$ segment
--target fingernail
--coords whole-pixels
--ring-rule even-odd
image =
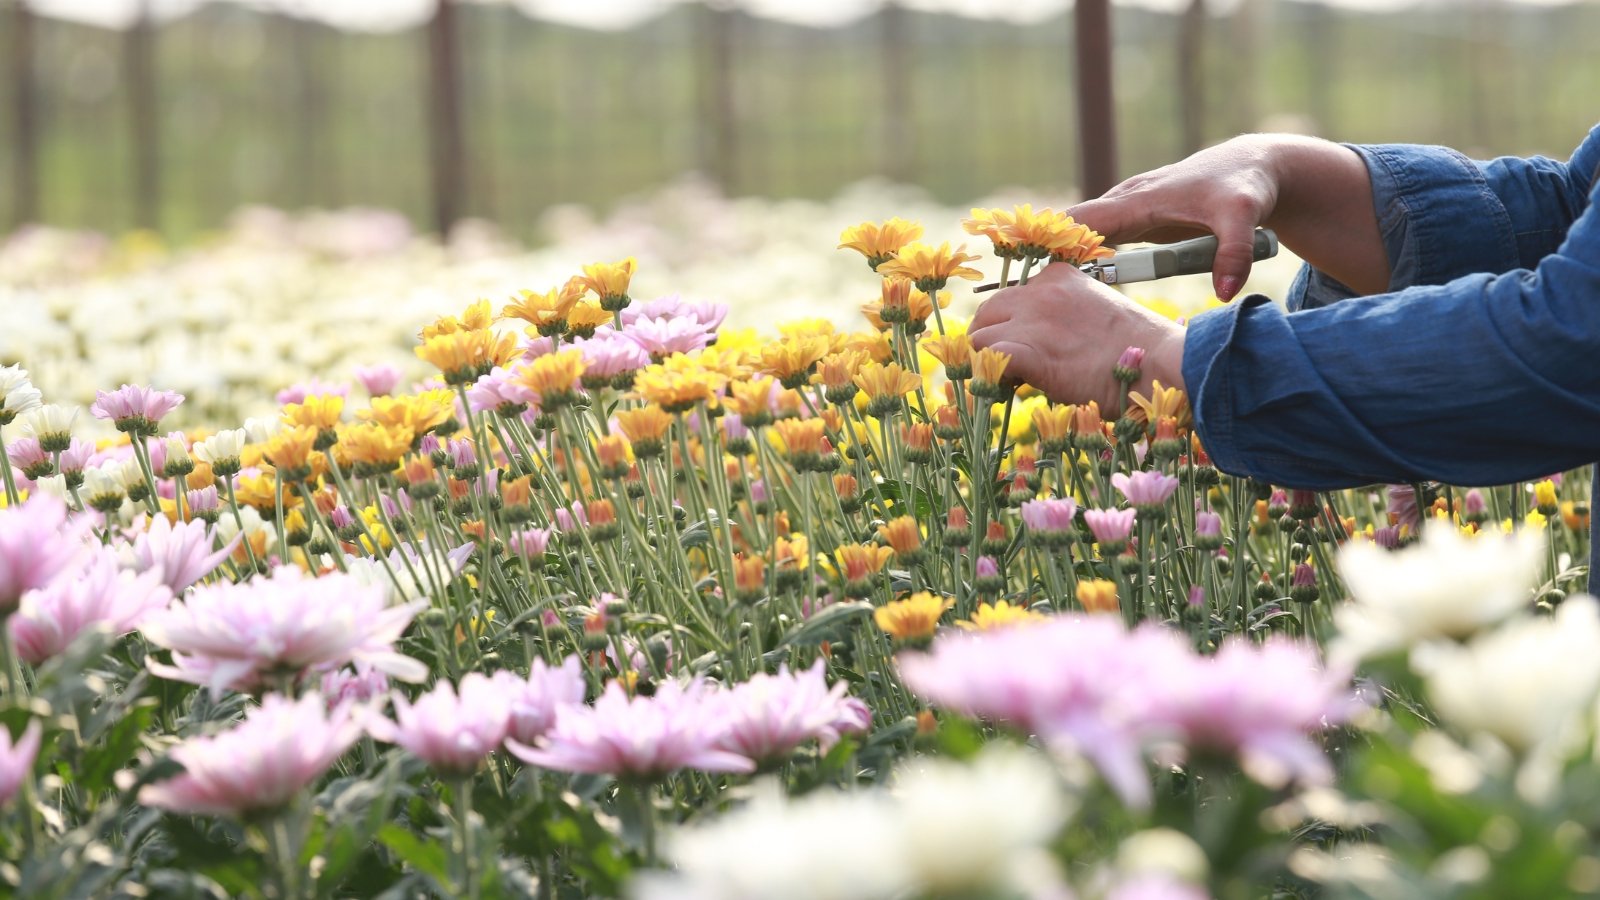
[[[1236,276],[1225,276],[1217,280],[1218,298],[1225,302],[1230,300],[1242,289],[1243,279]]]

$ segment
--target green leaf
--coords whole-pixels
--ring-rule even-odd
[[[391,823],[382,827],[377,834],[378,841],[393,852],[404,862],[420,873],[427,875],[442,886],[450,884],[447,848],[439,842],[423,839],[402,825]]]
[[[131,761],[141,745],[141,738],[153,721],[155,700],[149,699],[137,704],[122,718],[113,724],[97,742],[85,746],[75,777],[79,789],[92,796],[111,789],[115,773]]]
[[[844,636],[852,627],[872,614],[873,606],[865,601],[847,601],[834,604],[816,613],[790,631],[781,641],[781,646],[815,646],[826,640],[837,640]]]

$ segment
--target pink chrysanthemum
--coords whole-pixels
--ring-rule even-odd
[[[144,435],[155,435],[158,422],[183,402],[185,398],[179,393],[125,384],[115,391],[98,391],[96,400],[91,407],[92,414],[99,418],[110,420],[121,430]]]
[[[117,636],[132,632],[149,613],[166,607],[172,600],[172,593],[164,583],[159,569],[137,574],[121,570],[113,550],[103,549],[91,556],[85,565],[67,573],[45,587],[25,594],[16,614],[9,618],[8,625],[19,656],[34,667],[61,653],[86,630],[99,627]]]
[[[501,412],[516,414],[539,403],[539,395],[518,382],[514,377],[514,371],[503,367],[495,367],[492,371],[480,377],[467,393],[469,407],[474,412]]]
[[[576,347],[582,351],[586,364],[584,379],[611,379],[622,373],[635,371],[650,364],[650,352],[637,341],[614,331],[598,332],[593,338],[576,341]]]
[[[0,617],[14,609],[24,593],[47,585],[59,575],[73,566],[74,561],[85,548],[84,539],[92,524],[84,517],[69,517],[65,503],[54,496],[38,494],[16,507],[0,510]]]
[[[329,711],[322,696],[309,694],[296,701],[269,694],[233,729],[213,736],[190,739],[173,750],[170,756],[184,766],[184,774],[140,789],[139,800],[142,804],[181,813],[242,818],[249,814],[281,808],[320,777],[357,741],[362,730],[351,705],[340,705]]]
[[[395,720],[375,717],[366,726],[374,738],[401,746],[436,770],[450,775],[469,775],[505,740],[510,723],[511,697],[503,681],[472,672],[462,677],[457,688],[443,680],[413,703],[397,693],[393,697]]]
[[[1022,519],[1029,531],[1044,534],[1069,534],[1073,531],[1077,505],[1073,498],[1048,498],[1023,502],[1020,510]]]
[[[1309,736],[1348,720],[1361,706],[1352,691],[1348,672],[1324,668],[1313,646],[1284,638],[1259,645],[1237,638],[1228,641],[1214,657],[1188,655],[1159,660],[1167,665],[1149,673],[1162,690],[1152,691],[1146,713],[1152,735],[1171,740],[1170,750],[1180,758],[1188,751],[1237,756],[1247,772],[1268,786],[1279,786],[1292,780],[1310,784],[1327,784],[1333,771],[1321,749]]]
[[[370,396],[385,396],[391,393],[398,384],[402,374],[399,368],[391,364],[378,364],[370,366],[358,366],[353,374]]]
[[[1147,692],[1160,689],[1148,676],[1150,668],[1165,668],[1169,659],[1189,653],[1177,634],[1152,626],[1129,633],[1116,617],[1063,615],[1032,627],[952,634],[938,638],[927,654],[905,654],[897,660],[902,679],[912,691],[953,712],[1008,723],[1023,731],[1072,746],[1095,763],[1109,784],[1128,802],[1142,806],[1150,801],[1150,781],[1140,754]]]
[[[1103,509],[1089,509],[1084,512],[1084,520],[1097,542],[1103,545],[1121,545],[1127,542],[1132,533],[1136,518],[1136,512],[1132,509],[1111,510]]]
[[[783,762],[803,743],[816,739],[825,751],[839,741],[841,729],[859,731],[859,711],[853,706],[847,707],[846,684],[841,681],[830,688],[826,682],[822,661],[818,660],[811,668],[799,673],[790,673],[785,665],[776,675],[760,673],[720,694],[725,713],[724,732],[716,746],[744,757],[759,765]]]
[[[314,377],[308,381],[295,384],[281,390],[275,395],[276,402],[281,405],[294,404],[303,404],[308,397],[325,396],[348,397],[349,389],[348,384],[326,382]]]
[[[212,550],[216,542],[211,528],[203,522],[193,521],[173,524],[164,516],[157,516],[150,522],[149,529],[135,537],[129,551],[131,567],[140,572],[158,570],[162,580],[174,594],[179,594],[208,574],[229,557],[241,539],[239,534],[220,549]],[[214,487],[210,496],[211,506],[215,509],[216,495]]]
[[[578,656],[568,656],[559,667],[548,666],[540,659],[534,660],[528,677],[524,679],[505,671],[498,672],[494,678],[510,699],[509,737],[525,744],[531,744],[544,735],[554,723],[559,710],[565,707],[582,705],[586,692],[586,684]]]
[[[7,727],[0,724],[0,807],[4,807],[16,794],[24,781],[29,777],[41,743],[42,728],[38,719],[31,719],[20,738],[14,742]]]
[[[695,320],[686,318],[667,319],[663,318],[645,318],[636,321],[623,333],[642,348],[654,359],[660,359],[678,353],[692,353],[703,349],[710,344],[715,332]]]
[[[303,677],[309,670],[361,661],[402,680],[420,681],[428,674],[425,665],[396,651],[393,646],[414,617],[427,605],[424,601],[388,606],[386,589],[380,584],[367,584],[353,575],[334,573],[315,578],[301,575],[298,569],[287,567],[276,570],[270,578],[202,586],[168,609],[151,615],[139,628],[150,642],[173,651],[173,666],[150,662],[150,669],[160,676],[207,685],[215,692],[259,683],[264,678],[283,676]]]
[[[756,766],[750,759],[716,746],[724,731],[722,703],[699,681],[684,687],[670,681],[661,685],[653,696],[630,697],[620,683],[613,681],[593,706],[565,707],[558,713],[554,727],[533,747],[508,739],[506,748],[527,763],[560,771],[614,775],[619,778],[653,780],[684,767],[713,772],[751,772]]]
[[[1118,472],[1111,476],[1112,485],[1125,496],[1131,506],[1140,509],[1154,509],[1163,506],[1177,489],[1179,478],[1151,470],[1136,471],[1130,475]]]
[[[635,304],[621,311],[620,322],[626,328],[641,319],[685,319],[693,321],[706,330],[714,330],[720,326],[729,312],[728,304],[705,300],[686,300],[674,294]]]

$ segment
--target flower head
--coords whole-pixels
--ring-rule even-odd
[[[369,366],[358,366],[353,374],[370,396],[382,396],[390,394],[398,384],[402,375],[400,369],[392,364],[382,363]]]
[[[1337,564],[1351,595],[1351,602],[1336,607],[1334,621],[1339,633],[1330,649],[1331,657],[1345,664],[1437,638],[1464,639],[1533,603],[1533,587],[1543,566],[1544,536],[1527,528],[1508,538],[1486,533],[1469,539],[1450,526],[1425,527],[1418,545],[1393,553],[1373,544],[1352,541],[1340,551]]]
[[[83,518],[71,518],[64,502],[53,496],[40,494],[15,507],[0,509],[0,620],[11,611],[26,592],[47,586],[61,574],[71,569],[73,560],[84,550],[84,539],[92,523]]]
[[[0,724],[0,808],[4,807],[16,794],[24,781],[29,778],[41,743],[42,730],[39,719],[30,719],[20,738],[14,742],[8,728]]]
[[[1041,613],[1022,605],[1012,605],[1009,601],[1001,600],[994,603],[983,603],[978,606],[971,619],[958,621],[957,626],[965,630],[984,631],[1045,621],[1048,617]]]
[[[1112,485],[1124,495],[1132,506],[1141,511],[1150,512],[1160,511],[1179,485],[1179,480],[1176,476],[1166,475],[1158,471],[1150,470],[1135,471],[1132,475],[1119,472],[1112,475]]]
[[[237,685],[246,687],[276,676],[302,676],[311,669],[361,661],[403,680],[420,681],[427,673],[422,663],[398,653],[393,646],[425,602],[388,606],[386,589],[380,584],[367,585],[354,575],[334,573],[315,578],[304,576],[296,568],[279,568],[271,576],[238,584],[222,583],[197,587],[186,599],[148,617],[139,629],[150,642],[173,651],[173,666],[150,662],[150,669],[160,676],[207,685],[215,692]]]
[[[616,263],[598,263],[583,266],[582,284],[599,297],[602,309],[616,313],[630,304],[628,292],[638,262],[633,256]]]
[[[1132,509],[1113,510],[1103,509],[1092,509],[1084,511],[1084,520],[1096,540],[1101,546],[1102,555],[1115,555],[1125,548],[1132,532],[1136,517],[1136,511]]]
[[[0,368],[0,425],[9,424],[16,416],[37,408],[42,404],[42,394],[32,383],[28,372],[19,365],[15,364]]]
[[[725,732],[723,703],[704,683],[694,682],[685,687],[672,680],[660,685],[653,696],[630,696],[620,682],[613,681],[592,706],[566,706],[557,711],[555,724],[533,747],[509,738],[505,745],[512,754],[531,764],[560,771],[605,774],[627,779],[653,780],[685,767],[711,772],[750,772],[756,765],[747,758],[717,746]]]
[[[92,414],[99,418],[111,420],[119,430],[130,434],[152,436],[158,433],[158,422],[185,400],[182,394],[125,384],[115,391],[97,391],[97,399],[91,407]]]
[[[120,570],[113,550],[101,549],[79,568],[67,572],[44,587],[25,594],[16,613],[7,620],[18,656],[35,667],[66,650],[80,635],[93,628],[101,628],[116,637],[134,630],[147,614],[166,607],[174,595],[162,582],[160,570],[137,574]]]
[[[136,535],[129,550],[131,568],[141,573],[154,571],[175,596],[180,594],[191,585],[212,572],[230,555],[239,542],[238,536],[219,549],[214,549],[216,542],[211,528],[203,522],[172,523],[163,515],[151,520],[148,530]]]
[[[527,679],[521,678],[504,671],[496,673],[495,680],[509,697],[510,705],[507,736],[525,744],[533,744],[551,728],[560,709],[583,704],[586,691],[585,681],[578,656],[568,656],[559,667],[547,666],[542,659],[534,659]]]
[[[931,293],[944,288],[950,278],[980,279],[983,275],[977,270],[963,264],[977,260],[978,256],[966,253],[964,244],[952,250],[947,241],[936,248],[920,242],[911,242],[900,248],[891,259],[876,267],[881,275],[907,278],[920,290]]]
[[[138,797],[141,804],[182,813],[242,818],[254,813],[280,809],[325,773],[358,739],[362,729],[351,705],[340,705],[329,711],[323,697],[309,693],[297,701],[270,694],[234,728],[213,736],[192,738],[175,748],[170,755],[185,768],[183,774],[142,788]]]
[[[457,688],[443,680],[413,703],[397,692],[393,697],[395,720],[377,718],[368,723],[368,730],[376,739],[399,745],[437,771],[452,775],[469,775],[505,740],[510,724],[512,702],[508,679],[488,677],[476,672],[470,672],[462,677]]]
[[[881,223],[866,222],[844,229],[840,236],[839,249],[852,249],[862,254],[874,271],[891,259],[906,245],[920,238],[925,233],[922,225],[895,217]]]
[[[829,688],[825,680],[823,660],[818,660],[811,668],[795,674],[782,665],[777,674],[757,673],[748,680],[720,693],[724,709],[724,732],[717,742],[718,748],[737,754],[759,764],[782,763],[802,744],[815,739],[825,751],[838,741],[841,730],[859,730],[853,708],[846,709],[853,701],[846,696],[846,684],[842,681]]]
[[[874,611],[874,621],[880,629],[899,641],[908,642],[924,641],[932,637],[944,612],[954,605],[953,599],[927,592],[918,592],[905,599],[891,602]]]

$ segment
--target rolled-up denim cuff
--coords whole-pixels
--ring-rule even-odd
[[[1250,474],[1234,440],[1234,415],[1228,355],[1241,312],[1249,303],[1267,300],[1260,295],[1250,295],[1221,308],[1211,309],[1197,315],[1188,322],[1183,353],[1182,370],[1194,418],[1194,426],[1204,448],[1217,468],[1229,474],[1238,476]]]
[[[1442,284],[1467,273],[1508,271],[1520,265],[1516,232],[1509,214],[1476,163],[1456,151],[1443,147],[1401,144],[1349,145],[1367,164],[1380,232],[1391,269],[1389,292],[1417,285]]]

